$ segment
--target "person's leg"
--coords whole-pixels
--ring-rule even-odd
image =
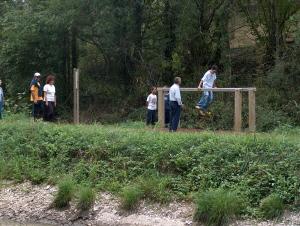
[[[205,111],[207,110],[208,104],[209,94],[205,92],[204,92],[199,102],[198,101],[198,105],[200,108],[201,109]]]
[[[49,102],[49,121],[53,122],[54,120],[54,102]]]
[[[37,117],[37,118],[41,118],[43,112],[42,107],[43,109],[42,103],[43,105],[42,101],[38,101]]]
[[[170,122],[170,110],[168,109],[169,110],[165,110],[165,125],[167,128]]]
[[[177,131],[178,126],[180,118],[181,110],[181,106],[180,106],[177,104],[175,113],[174,118],[173,131]]]
[[[170,105],[170,117],[169,130],[172,131],[173,129],[173,124],[175,111],[174,106],[175,108],[174,103],[175,102],[171,102]]]
[[[147,110],[146,123],[146,125],[149,125],[151,121],[151,112],[148,108]]]
[[[213,93],[211,90],[209,93],[208,99],[207,108],[210,106],[213,101]]]
[[[151,112],[151,124],[154,125],[155,125],[156,119],[156,112],[157,111],[153,110]]]

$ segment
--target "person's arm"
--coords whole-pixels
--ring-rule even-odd
[[[45,105],[48,106],[47,93],[47,88],[48,87],[44,86],[43,91],[44,93]]]
[[[205,73],[199,84],[198,89],[204,88],[203,87],[203,83],[207,76],[207,73]]]
[[[201,89],[203,85],[203,80],[201,80],[198,86],[198,89]]]
[[[177,100],[178,105],[182,106],[182,102],[181,98],[180,89],[178,89],[180,88],[176,89],[175,96],[176,102]]]
[[[147,98],[146,103],[146,109],[148,107],[150,100],[150,94]]]

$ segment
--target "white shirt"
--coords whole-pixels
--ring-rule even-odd
[[[47,101],[54,102],[55,102],[55,91],[56,93],[55,87],[54,85],[46,84],[43,89],[44,93],[45,91],[45,96],[47,97]],[[46,97],[44,100],[46,101]]]
[[[147,99],[148,105],[148,109],[151,110],[156,110],[157,108],[157,96],[151,93],[148,97]]]
[[[170,89],[169,93],[170,101],[177,101],[178,103],[178,105],[182,105],[181,97],[180,88],[178,84],[173,84]]]
[[[215,73],[211,73],[211,70],[210,70],[206,72],[201,80],[203,81],[203,88],[213,88],[214,82],[216,79],[216,75]]]

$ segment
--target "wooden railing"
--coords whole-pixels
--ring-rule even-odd
[[[255,96],[256,88],[213,88],[209,89],[187,88],[180,88],[181,92],[199,92],[203,91],[224,92],[230,92],[235,93],[235,97],[234,120],[234,131],[239,132],[243,131],[242,130],[242,92],[248,92],[248,96],[249,114],[248,120],[249,128],[249,132],[255,132],[256,128],[256,103]],[[165,92],[169,91],[169,88],[158,88],[158,120],[161,127],[164,127],[165,122],[164,95]]]

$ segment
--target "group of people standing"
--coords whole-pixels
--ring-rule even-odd
[[[44,121],[50,121],[50,122],[55,120],[56,95],[55,84],[54,86],[55,81],[55,77],[52,75],[48,75],[46,79],[46,84],[44,85],[42,84],[41,77],[40,73],[36,72],[30,84],[30,100],[33,104],[32,113],[34,120],[36,120],[43,117]]]
[[[40,73],[36,72],[31,80],[29,89],[30,91],[30,100],[33,104],[32,111],[32,115],[35,120],[42,118],[46,121],[55,121],[56,94],[55,86],[54,85],[55,81],[55,77],[52,75],[48,75],[46,79],[46,84],[42,85],[41,77]],[[3,115],[5,101],[4,100],[4,92],[2,88],[2,80],[0,80],[0,119],[2,119]]]
[[[183,106],[180,89],[181,81],[181,77],[176,77],[174,80],[174,84],[170,87],[169,92],[165,94],[164,98],[165,104],[165,123],[170,132],[176,132],[178,127],[179,122],[180,120],[181,110]],[[147,125],[155,125],[156,120],[157,100],[157,88],[153,86],[151,93],[147,99]],[[207,89],[216,88],[215,81],[217,77],[216,74],[219,68],[214,64],[204,75],[200,81],[198,88],[201,89]],[[198,109],[200,114],[204,116],[208,110],[208,108],[213,100],[213,91],[204,91],[199,101],[196,106],[196,109]]]

